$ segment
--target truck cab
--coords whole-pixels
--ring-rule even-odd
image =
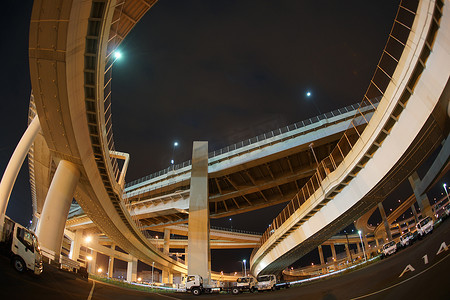
[[[232,293],[235,294],[237,294],[246,291],[254,292],[256,289],[256,282],[255,278],[248,276],[250,277],[239,277],[236,282],[236,286],[232,288]]]
[[[277,280],[275,275],[271,274],[269,275],[264,275],[258,276],[257,281],[257,287],[258,291],[271,290],[275,290],[275,285],[277,284]]]
[[[194,295],[197,296],[202,294],[203,293],[216,293],[220,292],[220,288],[205,285],[203,281],[203,280],[202,276],[198,275],[189,275],[186,277],[186,281],[185,286],[186,292],[190,292]]]
[[[404,234],[400,237],[400,242],[402,247],[405,247],[413,243],[414,237],[413,233],[412,232],[408,232]]]
[[[393,254],[397,251],[397,245],[395,241],[392,241],[387,243],[382,246],[382,257],[386,257]]]
[[[422,237],[427,234],[431,232],[432,232],[434,223],[431,217],[429,216],[425,218],[420,220],[417,224],[416,226],[419,237]]]
[[[32,271],[37,275],[41,274],[43,270],[42,256],[37,238],[34,233],[5,216],[5,221],[0,241],[2,252],[11,257],[13,267],[19,272],[23,272],[28,269]]]

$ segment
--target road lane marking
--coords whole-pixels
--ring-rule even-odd
[[[165,295],[158,293],[154,293],[154,294],[164,297],[171,299],[180,300],[180,298],[177,298]]]
[[[93,293],[95,285],[95,281],[93,281],[93,283],[92,287],[90,291],[90,293],[87,299],[87,300],[91,300],[92,298]]]
[[[450,254],[447,254],[447,255],[437,262],[431,266],[417,274],[413,276],[398,283],[383,289],[375,292],[357,297],[353,298],[350,299],[352,300],[362,299],[364,298],[372,296],[380,293],[398,286],[409,281],[426,272],[446,259],[450,256]]]

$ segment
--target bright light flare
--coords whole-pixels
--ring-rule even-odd
[[[123,56],[122,55],[119,51],[115,51],[114,54],[115,59],[119,59]]]

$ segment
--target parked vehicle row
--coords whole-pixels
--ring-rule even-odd
[[[282,288],[290,288],[290,282],[284,282],[278,281],[275,275],[271,274],[267,275],[261,275],[256,280],[253,276],[242,277],[238,278],[235,285],[231,287],[218,287],[208,286],[203,282],[203,278],[199,275],[187,275],[186,280],[184,291],[190,292],[194,295],[217,293],[221,291],[230,292],[235,295],[244,292],[250,292],[252,293],[256,291],[262,292],[263,291],[269,291],[278,290]]]
[[[389,256],[393,254],[399,250],[410,245],[414,243],[414,241],[423,237],[427,234],[432,233],[434,227],[434,223],[432,218],[428,216],[422,219],[417,223],[415,232],[408,232],[400,236],[399,241],[391,241],[384,244],[381,249],[381,258]]]

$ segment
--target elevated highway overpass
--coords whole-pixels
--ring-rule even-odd
[[[210,214],[215,218],[292,200],[263,236],[252,257],[252,271],[256,274],[277,271],[330,237],[346,224],[372,207],[403,180],[447,135],[448,69],[448,32],[448,8],[440,1],[402,1],[395,23],[382,57],[361,106],[347,117],[347,111],[279,132],[222,153],[212,154],[209,166]],[[148,227],[186,222],[186,206],[165,206],[190,199],[186,183],[189,164],[124,188],[124,177],[129,156],[115,151],[111,117],[111,70],[115,60],[114,51],[142,16],[151,8],[155,1],[69,1],[35,1],[30,29],[30,70],[33,92],[30,101],[30,124],[37,124],[41,128],[30,150],[29,160],[35,216],[40,218],[38,232],[44,246],[57,250],[59,241],[51,239],[58,235],[52,228],[64,229],[70,201],[74,196],[89,220],[80,226],[89,226],[90,221],[113,241],[136,258],[148,264],[155,262],[158,268],[186,274],[187,266],[161,252],[145,232]],[[320,163],[316,165],[308,146],[311,141]],[[164,203],[162,207],[152,210],[156,203]],[[50,220],[50,216],[62,215],[58,220]],[[125,160],[122,167],[118,162],[119,158]],[[381,99],[378,105],[373,99]]]
[[[448,115],[450,58],[448,50],[450,45],[447,28],[450,28],[450,9],[441,1],[402,1],[393,28],[379,64],[365,96],[365,100],[377,95],[383,96],[377,109],[365,130],[359,133],[359,139],[350,140],[345,134],[328,158],[321,162],[319,170],[293,199],[274,221],[261,239],[261,246],[255,249],[251,258],[251,270],[253,274],[277,273],[326,240],[335,232],[359,217],[372,208],[409,176],[448,135]],[[342,162],[338,164],[331,164],[335,157],[343,157]]]

